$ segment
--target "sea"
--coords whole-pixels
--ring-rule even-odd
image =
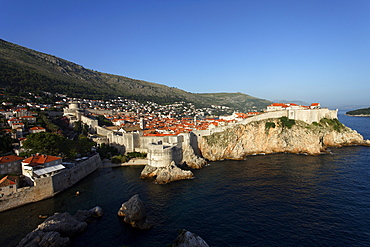
[[[71,246],[167,246],[175,240],[180,230],[185,229],[199,235],[211,246],[370,246],[370,147],[357,146],[330,149],[331,153],[315,156],[292,154],[279,154],[248,156],[243,161],[232,161],[228,160],[212,162],[202,169],[194,171],[195,179],[183,180],[164,185],[160,185],[139,178],[142,167],[100,168],[71,188],[53,198],[0,213],[0,246],[16,246],[22,238],[44,221],[38,215],[52,215],[56,212],[68,212],[72,215],[80,209],[86,210],[98,205],[104,209],[103,218],[94,219],[88,226],[87,230],[71,239]],[[144,201],[149,221],[154,222],[154,228],[147,230],[134,229],[117,217],[117,212],[123,203],[136,194]],[[341,122],[362,134],[365,139],[370,139],[370,117],[352,117],[344,115],[345,111],[339,111],[338,117]]]

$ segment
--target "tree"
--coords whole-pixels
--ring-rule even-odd
[[[92,141],[85,136],[81,134],[76,142],[73,143],[74,145],[72,149],[72,152],[74,152],[77,154],[85,155],[85,154],[90,152],[92,147],[96,145],[96,143]]]
[[[70,141],[66,138],[56,133],[41,132],[39,133],[30,134],[24,142],[23,146],[25,149],[29,149],[34,153],[39,153],[57,156],[65,156],[69,155],[71,145]]]
[[[111,121],[107,119],[102,115],[98,115],[97,117],[98,121],[98,125],[101,126],[105,126],[103,125],[107,126],[111,126],[113,125]]]
[[[12,149],[12,138],[11,138],[10,134],[7,133],[3,131],[0,131],[0,153],[6,153],[11,151]]]
[[[81,134],[83,127],[81,126],[83,126],[81,121],[77,121],[73,123],[73,131],[77,133],[77,134]]]

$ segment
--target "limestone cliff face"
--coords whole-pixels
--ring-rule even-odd
[[[226,159],[244,159],[246,155],[265,153],[278,153],[282,152],[299,153],[305,153],[313,155],[318,154],[326,150],[326,147],[334,146],[353,145],[367,145],[367,143],[359,133],[343,125],[337,120],[324,119],[317,123],[310,124],[300,121],[276,119],[269,119],[250,123],[246,125],[238,125],[223,132],[213,134],[209,136],[204,136],[199,142],[199,147],[204,158],[212,161]]]
[[[204,167],[207,163],[205,159],[196,155],[194,151],[194,150],[189,143],[190,142],[184,142],[182,148],[183,154],[183,158],[181,164],[184,164],[193,169],[199,169]]]

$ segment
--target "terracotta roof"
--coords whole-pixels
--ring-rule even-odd
[[[3,187],[11,185],[15,185],[17,180],[19,179],[17,178],[19,177],[15,176],[8,175],[4,177],[0,180],[0,187]]]
[[[10,155],[6,156],[0,157],[0,163],[4,163],[11,162],[19,160],[23,160],[25,158],[13,155]]]
[[[45,129],[45,128],[38,126],[30,128],[30,130],[41,130]]]
[[[33,164],[36,165],[48,163],[53,161],[61,159],[60,157],[53,156],[47,155],[43,155],[37,154],[39,155],[35,155],[24,160],[23,161],[22,163],[27,163],[31,165]]]

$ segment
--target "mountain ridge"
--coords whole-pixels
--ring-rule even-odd
[[[95,71],[56,56],[40,52],[0,39],[0,81],[2,85],[16,92],[23,90],[35,90],[63,93],[72,97],[97,98],[107,99],[108,98],[114,98],[119,96],[140,101],[152,101],[158,103],[171,103],[179,101],[191,102],[198,106],[223,105],[227,106],[239,111],[247,111],[253,109],[262,109],[272,102],[241,93],[191,93],[174,87],[170,87],[165,85],[132,78]]]

